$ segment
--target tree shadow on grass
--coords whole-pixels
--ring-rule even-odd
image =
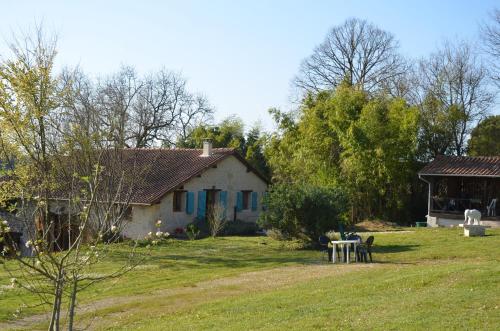
[[[420,263],[418,262],[399,261],[398,260],[394,261],[382,260],[378,260],[374,255],[373,260],[373,262],[368,262],[367,264],[375,264],[394,265],[394,266],[401,265],[417,265]],[[358,263],[363,263],[364,265],[364,262],[360,262]]]
[[[406,245],[378,245],[373,247],[373,251],[377,253],[387,254],[388,253],[394,253],[405,252],[415,250],[422,245],[414,244],[408,244]]]
[[[191,256],[170,254],[159,257],[150,257],[146,263],[159,264],[161,268],[176,268],[180,269],[191,268],[243,268],[254,266],[277,266],[289,264],[302,264],[306,265],[315,263],[314,259],[309,257],[295,257],[283,256],[271,257],[267,256],[263,257],[257,257],[253,256],[248,258],[240,258],[242,257],[233,258],[225,256],[224,257],[210,256],[201,256],[197,255]]]

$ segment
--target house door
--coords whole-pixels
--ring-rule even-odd
[[[54,251],[62,251],[67,250],[78,235],[80,231],[76,223],[70,224],[68,219],[68,215],[66,214],[59,215],[50,213],[49,217],[54,223]],[[77,216],[72,216],[73,220],[75,220]]]
[[[206,190],[207,194],[206,199],[206,215],[207,217],[211,217],[215,206],[217,202],[216,200],[218,190],[219,191],[221,190],[213,189],[208,189],[210,190]]]

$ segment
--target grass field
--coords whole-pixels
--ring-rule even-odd
[[[135,270],[120,279],[101,284],[82,295],[79,302],[78,326],[91,329],[142,330],[315,330],[355,329],[396,330],[460,330],[500,330],[500,230],[488,229],[486,238],[464,238],[460,229],[413,229],[409,232],[375,233],[375,264],[331,265],[322,260],[319,251],[295,250],[267,237],[230,237],[193,241],[170,241],[163,246],[154,248],[153,255]],[[30,296],[18,289],[7,289],[3,286],[0,292],[0,329],[44,329],[46,320],[40,308],[24,311],[22,319],[13,319],[12,314],[21,303],[34,301]],[[99,266],[98,273],[112,268],[123,256],[122,246],[117,245],[113,258]],[[8,284],[8,276],[0,269],[0,286]]]

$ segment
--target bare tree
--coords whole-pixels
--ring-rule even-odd
[[[481,35],[484,47],[484,49],[489,56],[490,68],[491,76],[495,83],[500,87],[500,10],[496,9],[491,13],[491,20],[488,24],[481,26]]]
[[[431,105],[447,118],[436,118],[441,115],[424,116],[423,120],[429,119],[438,123],[442,130],[449,129],[451,137],[451,153],[458,155],[464,155],[467,137],[474,125],[488,114],[489,108],[494,100],[494,95],[488,87],[487,76],[487,70],[469,43],[461,42],[454,44],[447,42],[442,48],[425,59],[421,60],[418,67],[415,86],[412,95],[413,102],[421,107],[423,114],[427,113],[425,107]],[[447,146],[441,146],[440,152],[448,150]]]
[[[208,216],[208,222],[210,233],[212,237],[216,237],[223,229],[226,223],[225,208],[223,204],[221,203],[216,203],[211,209]]]
[[[131,128],[131,114],[135,105],[139,91],[143,86],[143,82],[140,81],[135,71],[132,67],[123,67],[119,72],[108,77],[103,83],[98,85],[97,90],[98,105],[101,115],[101,119],[107,130],[111,134],[110,139],[119,147],[130,147],[128,139]]]
[[[155,74],[144,78],[144,82],[143,87],[139,93],[138,100],[131,116],[133,122],[130,138],[136,147],[146,147],[156,145],[159,143],[163,145],[175,145],[175,140],[178,135],[183,136],[191,126],[196,125],[201,121],[210,118],[212,111],[205,97],[190,93],[187,89],[187,81],[177,73],[169,71],[163,69]]]
[[[77,301],[77,294],[95,283],[119,276],[133,268],[134,264],[132,248],[130,259],[111,273],[95,274],[94,267],[111,248],[107,243],[116,239],[125,223],[129,210],[128,205],[133,193],[133,181],[141,176],[134,174],[133,162],[126,162],[130,166],[123,167],[122,149],[111,150],[101,148],[99,135],[87,135],[88,128],[82,129],[76,122],[69,125],[62,123],[69,109],[63,105],[72,104],[70,93],[74,91],[67,82],[75,81],[66,75],[66,80],[53,76],[53,65],[56,52],[55,40],[46,38],[39,27],[34,35],[18,39],[10,46],[14,57],[0,63],[0,159],[15,160],[15,165],[6,171],[2,169],[3,182],[0,186],[0,205],[15,213],[23,221],[29,240],[25,243],[30,256],[10,254],[17,263],[17,268],[7,270],[17,279],[16,284],[38,296],[40,303],[52,306],[49,330],[59,330],[62,323],[61,314],[67,306],[67,328],[73,330]],[[0,230],[0,239],[8,231]],[[3,264],[7,269],[12,264]]]
[[[191,127],[198,124],[202,121],[211,119],[212,111],[205,97],[191,93],[187,88],[187,81],[178,74],[164,69],[142,78],[137,77],[132,67],[124,67],[121,71],[109,77],[102,83],[95,86],[96,101],[99,112],[99,127],[110,133],[110,138],[117,146],[141,148],[162,145],[170,146],[175,145],[177,137],[186,135]]]
[[[92,81],[83,73],[79,69],[71,70],[66,69],[61,76],[61,84],[71,97],[64,100],[64,111],[56,115],[59,120],[62,116],[65,120],[58,122],[63,126],[59,130],[68,130],[77,127],[81,130],[81,134],[96,135],[100,137],[101,147],[138,148],[157,146],[176,146],[177,140],[187,137],[195,126],[212,119],[213,110],[204,96],[189,92],[187,88],[187,81],[177,73],[163,69],[155,73],[141,78],[136,76],[134,68],[125,67],[117,73],[97,82]]]
[[[397,51],[399,46],[393,35],[364,20],[352,18],[340,25],[332,28],[322,43],[316,47],[312,55],[301,63],[300,71],[294,82],[301,90],[316,92],[335,88],[343,81],[368,91],[380,90],[391,86],[390,80],[394,80],[404,72],[404,61]]]
[[[85,136],[87,139],[87,143],[92,143],[94,148],[111,148],[118,145],[113,143],[115,135],[115,128],[109,125],[109,121],[98,100],[98,92],[94,83],[78,68],[72,70],[65,68],[59,78],[61,89],[67,91],[62,96],[61,106],[56,113],[52,121],[54,126],[62,136],[72,136],[75,142],[81,142]],[[80,135],[80,137],[75,137],[75,135]]]
[[[189,138],[194,129],[203,123],[210,122],[213,118],[213,111],[206,97],[202,95],[187,95],[183,101],[183,111],[180,111],[177,119],[176,138],[176,144],[180,141],[184,141]]]

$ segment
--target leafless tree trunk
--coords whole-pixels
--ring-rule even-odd
[[[68,330],[73,330],[74,325],[74,321],[76,304],[76,298],[78,291],[78,274],[77,276],[75,272],[73,275],[71,286],[72,286],[70,292],[70,298],[68,318],[69,318],[68,325]]]

